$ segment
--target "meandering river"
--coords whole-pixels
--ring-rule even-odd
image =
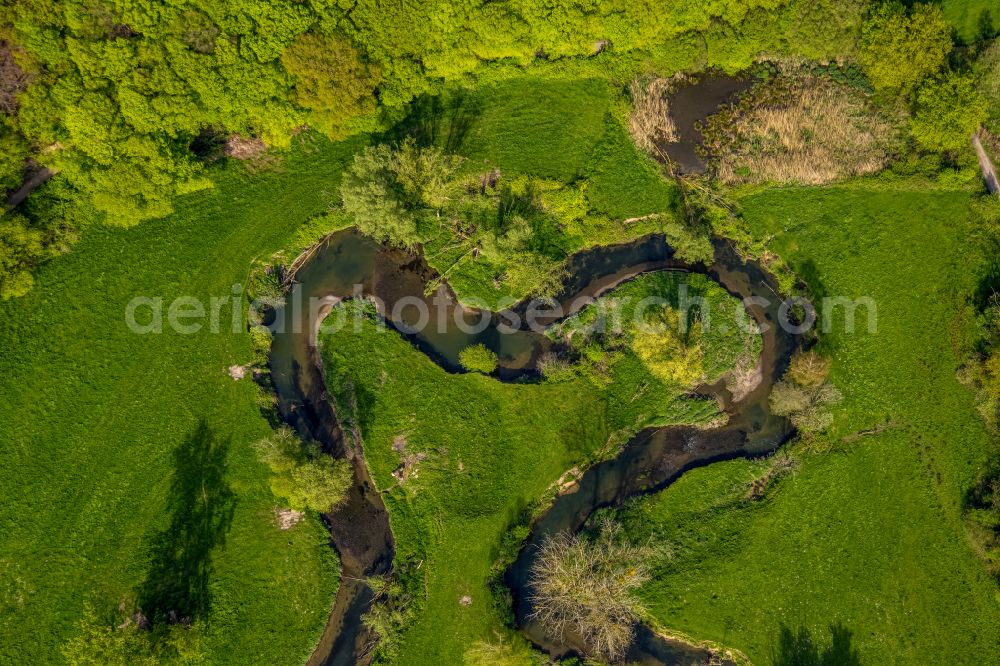
[[[360,620],[372,597],[362,578],[390,570],[394,545],[386,510],[369,475],[359,445],[344,432],[326,392],[322,363],[316,346],[317,330],[336,302],[358,295],[355,285],[362,285],[363,293],[382,300],[387,322],[407,332],[416,308],[396,310],[403,299],[444,302],[450,321],[459,305],[445,284],[432,296],[425,295],[425,287],[437,277],[419,255],[383,246],[351,230],[329,236],[299,269],[286,306],[274,312],[278,322],[269,362],[282,417],[305,439],[318,441],[328,452],[352,460],[355,478],[346,503],[324,517],[343,566],[342,581],[328,626],[309,664],[363,664],[373,642]],[[775,450],[793,432],[787,420],[770,414],[767,399],[772,384],[782,375],[798,340],[777,326],[779,301],[774,280],[758,263],[743,261],[726,241],[715,240],[715,262],[710,266],[689,266],[678,260],[661,236],[649,236],[633,243],[584,251],[570,259],[569,278],[559,299],[568,312],[585,297],[594,297],[641,273],[660,270],[685,270],[705,273],[735,297],[745,300],[749,314],[762,326],[761,383],[736,403],[721,382],[698,390],[717,397],[729,415],[728,423],[713,430],[682,426],[643,430],[627,443],[617,457],[586,470],[576,491],[561,496],[532,524],[531,535],[504,578],[512,590],[518,624],[535,645],[557,656],[578,654],[583,646],[571,637],[555,644],[531,620],[529,572],[539,544],[546,535],[563,530],[578,530],[594,510],[667,486],[687,469],[732,457],[758,455]],[[478,341],[494,349],[500,358],[499,378],[509,380],[536,374],[535,363],[552,343],[545,335],[527,330],[499,336],[495,316],[484,331],[468,334],[452,324],[439,334],[436,330],[406,334],[413,344],[448,371],[458,371],[457,351]],[[678,664],[708,658],[709,651],[660,637],[640,626],[628,659],[648,663]],[[512,308],[523,313],[526,303]]]

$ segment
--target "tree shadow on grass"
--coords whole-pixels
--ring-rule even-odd
[[[437,95],[425,95],[418,98],[411,103],[405,118],[389,132],[388,137],[396,141],[412,138],[420,147],[437,146],[447,153],[458,152],[474,122],[481,112],[481,104],[478,99],[459,89]]]
[[[852,632],[839,623],[829,627],[831,643],[822,647],[814,640],[810,630],[801,626],[796,633],[787,627],[782,626],[779,634],[777,647],[772,657],[772,666],[861,666],[859,654],[852,646]]]
[[[152,623],[188,623],[207,618],[210,607],[209,583],[213,569],[212,552],[223,543],[232,521],[236,503],[235,495],[225,479],[230,439],[221,440],[202,419],[196,428],[174,451],[174,467],[167,507],[170,515],[169,525],[151,538],[149,547],[150,563],[147,575],[138,592],[138,603]]]

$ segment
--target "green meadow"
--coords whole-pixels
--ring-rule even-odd
[[[172,555],[192,575],[183,581],[181,596],[206,595],[204,651],[213,662],[304,661],[318,638],[335,595],[338,566],[324,527],[314,515],[285,533],[276,529],[273,510],[281,503],[270,495],[265,469],[250,445],[269,432],[251,378],[236,382],[227,375],[228,366],[252,362],[252,346],[242,326],[233,334],[228,327],[231,309],[223,310],[222,333],[176,334],[165,322],[163,334],[136,335],[125,325],[126,304],[135,296],[163,297],[165,305],[180,296],[225,298],[245,282],[252,260],[266,257],[290,241],[298,227],[325,207],[323,193],[336,186],[338,174],[358,143],[301,145],[276,171],[249,176],[239,165],[220,173],[215,189],[181,199],[173,216],[131,229],[89,228],[74,252],[45,266],[38,274],[39,287],[21,299],[0,302],[1,416],[5,441],[0,450],[0,486],[7,488],[0,512],[0,570],[2,574],[0,661],[7,663],[59,663],[61,645],[74,634],[88,604],[101,618],[157,583],[146,576],[157,562],[156,538],[191,539],[186,551]],[[202,456],[222,451],[217,492],[232,496],[231,514],[202,517],[218,527],[209,534],[198,525],[176,525],[173,507],[192,498],[172,490],[172,477],[200,484],[208,478],[197,466],[179,464],[177,453],[186,445]]]
[[[851,298],[870,297],[877,307],[877,327],[868,332],[865,308],[858,309],[855,333],[846,333],[843,309],[833,316],[833,330],[821,337],[821,349],[834,357],[832,380],[844,395],[830,430],[818,438],[790,446],[799,466],[759,500],[748,500],[749,483],[766,473],[770,460],[727,462],[692,472],[664,492],[631,502],[619,513],[632,537],[668,543],[673,556],[656,562],[655,577],[640,593],[653,619],[661,626],[742,650],[756,664],[774,657],[782,628],[808,632],[817,646],[831,643],[830,626],[846,628],[862,664],[933,663],[991,663],[999,659],[1000,595],[971,548],[960,513],[962,494],[996,448],[975,409],[972,391],[958,382],[962,344],[972,330],[966,296],[972,292],[982,257],[969,240],[979,234],[967,191],[889,189],[879,183],[862,181],[846,187],[780,189],[747,196],[739,201],[749,229],[811,280],[812,293]]]

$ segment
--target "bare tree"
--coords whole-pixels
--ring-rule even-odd
[[[531,586],[534,592],[532,618],[539,622],[548,634],[559,637],[576,634],[583,638],[593,655],[612,660],[623,656],[633,638],[635,625],[644,611],[632,591],[650,578],[644,563],[651,553],[648,548],[634,546],[620,539],[620,528],[606,521],[598,538],[591,541],[566,532],[545,538],[531,571]]]

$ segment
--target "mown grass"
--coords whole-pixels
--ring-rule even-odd
[[[338,567],[322,524],[314,517],[286,532],[276,530],[266,470],[257,460],[250,444],[270,431],[256,404],[256,389],[249,379],[236,383],[225,373],[229,365],[251,362],[252,348],[246,332],[228,333],[229,308],[223,311],[223,333],[181,336],[165,328],[163,335],[138,336],[125,327],[125,304],[136,295],[163,297],[165,304],[180,295],[225,297],[246,279],[251,259],[267,256],[291,239],[297,227],[325,206],[326,195],[359,143],[319,143],[286,157],[278,170],[251,176],[237,165],[220,172],[216,189],[178,200],[175,215],[128,230],[91,227],[71,254],[46,265],[38,274],[39,287],[24,298],[0,303],[0,415],[5,443],[0,449],[0,487],[2,491],[0,550],[0,663],[58,663],[60,646],[73,634],[87,602],[103,614],[140,590],[151,564],[153,542],[169,522],[168,499],[175,449],[204,422],[214,438],[229,445],[224,481],[235,494],[235,512],[223,542],[212,548],[205,651],[212,663],[302,663],[318,639],[336,590]]]
[[[600,455],[610,440],[619,441],[647,422],[704,423],[718,414],[715,402],[683,398],[684,387],[660,384],[635,358],[618,361],[602,382],[581,374],[563,381],[508,385],[476,373],[449,375],[392,330],[379,330],[369,321],[359,333],[344,330],[320,338],[331,392],[343,400],[350,391],[356,398],[366,458],[389,511],[397,551],[395,565],[411,583],[412,615],[401,634],[383,642],[396,645],[386,660],[395,664],[460,663],[464,652],[482,640],[494,642],[509,609],[495,607],[488,585],[489,571],[498,557],[502,536],[529,504],[542,497],[562,473]],[[392,474],[407,458],[411,463],[406,481],[400,484]],[[459,603],[467,595],[472,603]]]
[[[853,298],[869,296],[877,303],[877,331],[866,332],[864,310],[859,311],[858,333],[845,333],[842,311],[821,347],[834,357],[832,380],[845,395],[830,432],[796,451],[801,465],[761,502],[746,501],[750,481],[764,472],[767,462],[731,462],[695,471],[661,494],[632,503],[621,515],[637,540],[649,537],[675,544],[673,560],[659,562],[656,577],[643,593],[653,618],[664,626],[742,649],[756,663],[770,659],[781,627],[804,628],[821,642],[835,623],[849,629],[863,664],[991,663],[1000,658],[1000,595],[971,548],[961,518],[961,497],[993,446],[976,412],[972,394],[955,377],[970,324],[966,304],[980,259],[969,239],[976,235],[967,192],[933,190],[894,192],[859,183],[847,188],[777,190],[745,197],[741,203],[750,228],[811,281],[814,293]]]

